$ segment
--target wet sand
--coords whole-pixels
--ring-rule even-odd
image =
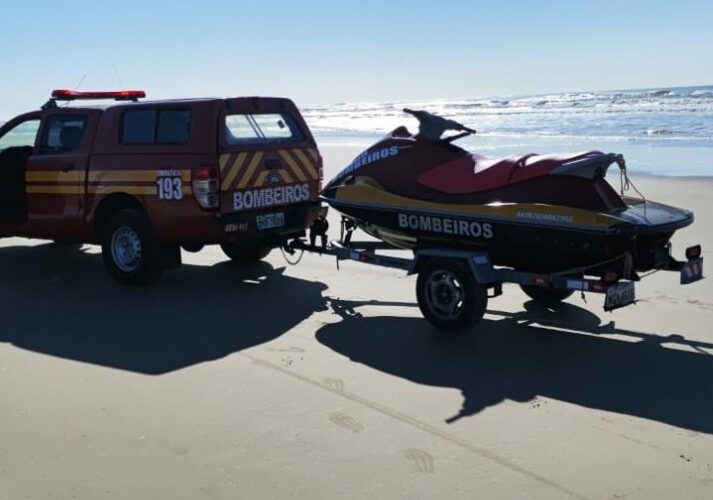
[[[601,296],[571,297],[557,312],[538,307],[514,286],[506,286],[504,295],[491,301],[485,319],[466,336],[437,334],[419,315],[414,296],[415,279],[398,272],[344,262],[338,272],[332,258],[306,255],[298,267],[288,266],[277,250],[261,265],[242,270],[230,265],[216,247],[184,256],[185,265],[149,288],[125,288],[110,281],[96,247],[60,247],[41,241],[0,239],[0,293],[3,321],[0,331],[0,499],[78,498],[83,499],[314,498],[712,498],[713,482],[713,279],[681,288],[674,273],[657,273],[638,285],[639,304],[611,314],[603,312]],[[673,245],[679,256],[689,243],[713,249],[711,180],[638,177],[635,184],[650,198],[695,210],[698,222],[677,234]],[[354,148],[324,148],[328,177],[358,153]]]

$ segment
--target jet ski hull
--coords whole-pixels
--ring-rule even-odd
[[[607,262],[627,254],[632,255],[634,268],[640,271],[647,271],[665,263],[668,256],[668,243],[675,230],[693,223],[692,213],[651,202],[638,203],[619,214],[583,214],[565,207],[533,205],[479,206],[470,207],[446,206],[434,211],[434,204],[410,203],[406,206],[368,204],[334,198],[324,198],[330,205],[350,219],[360,228],[372,236],[401,248],[411,249],[434,248],[478,249],[487,251],[495,264],[533,272],[551,273],[574,268],[592,267],[591,272],[598,272],[602,262],[608,269],[617,266]],[[649,214],[648,219],[643,219],[644,212]]]

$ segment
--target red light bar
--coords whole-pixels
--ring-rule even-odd
[[[65,89],[59,89],[52,92],[51,96],[53,99],[65,101],[99,99],[113,99],[118,101],[133,100],[146,97],[145,91],[139,90],[104,91],[87,91],[83,92]]]

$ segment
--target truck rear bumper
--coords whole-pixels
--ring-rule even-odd
[[[156,225],[161,241],[168,243],[188,244],[198,246],[258,239],[278,243],[300,234],[310,227],[320,216],[324,209],[318,200],[277,208],[221,214],[207,212],[183,217],[175,217]]]
[[[320,217],[323,210],[320,202],[316,201],[291,206],[247,212],[240,212],[222,215],[218,219],[223,226],[225,241],[236,241],[242,239],[256,239],[279,240],[293,237],[310,227],[315,220]]]

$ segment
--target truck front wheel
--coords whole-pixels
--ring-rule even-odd
[[[419,307],[424,317],[432,324],[442,330],[451,331],[464,330],[473,324],[481,320],[484,315],[488,302],[487,288],[476,282],[471,271],[466,263],[453,259],[436,258],[426,263],[419,273],[417,281],[417,298]]]
[[[263,259],[271,252],[272,248],[258,241],[246,241],[242,242],[236,242],[224,243],[220,245],[223,252],[228,257],[235,263],[241,265],[247,265],[255,263]]]
[[[160,260],[160,244],[146,216],[138,210],[122,209],[113,214],[104,228],[102,240],[102,254],[105,265],[110,274],[118,281],[125,284],[146,284],[158,277],[162,268]]]

